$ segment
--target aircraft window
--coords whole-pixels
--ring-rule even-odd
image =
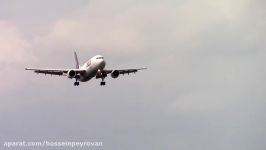
[[[90,59],[87,63],[87,67],[89,67],[91,65],[91,61]]]
[[[103,57],[98,57],[95,59],[103,59]]]

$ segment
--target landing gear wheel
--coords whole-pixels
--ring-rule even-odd
[[[74,86],[79,86],[79,82],[74,82]]]
[[[101,86],[105,86],[105,83],[104,78],[106,77],[102,77],[102,81],[100,83]]]
[[[102,86],[106,85],[104,84],[106,83],[102,81],[100,84]]]

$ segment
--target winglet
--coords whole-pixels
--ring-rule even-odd
[[[76,69],[79,69],[80,67],[79,62],[76,51],[74,51],[74,56],[76,65]]]
[[[139,70],[144,70],[148,68],[144,67],[142,68],[137,69]]]

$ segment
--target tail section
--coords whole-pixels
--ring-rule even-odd
[[[74,51],[75,62],[76,64],[76,69],[79,69],[80,67],[78,57],[76,51]]]

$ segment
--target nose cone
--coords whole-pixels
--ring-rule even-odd
[[[99,62],[100,65],[102,69],[104,68],[106,64],[105,60],[101,59]]]

